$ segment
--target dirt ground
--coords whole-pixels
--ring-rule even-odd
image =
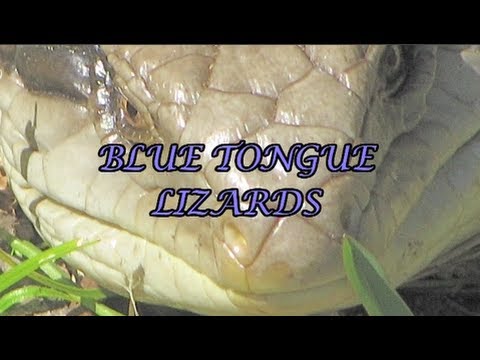
[[[480,260],[474,260],[452,267],[446,267],[433,276],[410,284],[399,291],[416,316],[464,316],[480,314]],[[23,239],[28,239],[40,247],[44,245],[31,224],[20,209],[7,185],[6,177],[0,171],[0,227]],[[77,316],[89,316],[93,315],[90,311],[76,304],[68,304],[64,302],[44,300],[35,300],[12,309],[6,315],[21,316],[25,315],[46,316],[60,316],[64,315]],[[138,308],[140,315],[148,316],[153,315],[169,315],[182,316],[194,314],[164,307],[138,304]],[[125,314],[128,312],[128,301],[120,297],[113,297],[104,303]],[[79,273],[63,264],[64,268],[77,278],[77,283],[84,287],[96,286],[92,280],[83,278]],[[347,315],[362,316],[367,315],[361,307],[357,307],[339,312],[339,315]],[[7,244],[0,239],[0,248],[9,251]],[[5,271],[5,265],[0,262],[0,270]]]

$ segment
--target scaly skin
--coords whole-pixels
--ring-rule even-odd
[[[480,230],[480,93],[479,56],[474,46],[411,46],[407,48],[384,46],[281,46],[101,46],[101,50],[90,47],[3,47],[0,51],[0,145],[2,160],[17,199],[44,239],[53,245],[73,239],[102,240],[99,244],[68,257],[68,261],[108,288],[125,295],[132,292],[135,299],[210,314],[305,314],[335,310],[357,303],[342,267],[340,239],[345,232],[355,237],[377,256],[393,284],[398,286],[425,269],[433,261],[466,244],[475,244]],[[317,217],[255,218],[233,217],[227,214],[217,218],[150,218],[160,190],[169,187],[211,188],[215,194],[226,188],[297,188],[303,191],[316,187],[323,187],[322,211]],[[216,144],[244,140],[265,146],[277,142],[287,148],[294,143],[378,143],[380,147],[375,156],[376,171],[369,173],[330,173],[323,165],[310,179],[299,179],[294,171],[286,173],[278,169],[268,173],[214,172],[219,160],[207,156]],[[103,162],[96,153],[103,142],[131,143],[141,140],[151,143],[206,143],[201,173],[156,173],[150,168],[140,174],[99,173],[98,168]],[[111,75],[120,102],[106,98],[112,112],[123,108],[130,118],[110,124],[100,115],[96,96],[101,86],[91,81],[94,64],[99,60]],[[219,208],[213,196],[204,207]],[[174,209],[177,198],[166,204]]]

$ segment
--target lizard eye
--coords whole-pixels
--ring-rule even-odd
[[[123,96],[121,96],[119,101],[119,105],[121,114],[120,118],[122,119],[122,122],[128,123],[130,126],[135,127],[140,129],[147,126],[144,122],[143,118],[134,105],[127,99]]]
[[[127,102],[126,109],[129,116],[133,119],[135,119],[138,114],[138,112],[134,106],[128,101]]]
[[[119,86],[114,83],[115,73],[108,62],[105,57],[99,58],[94,65],[94,78],[91,79],[94,96],[90,97],[92,101],[91,105],[96,113],[95,125],[97,132],[103,143],[114,142],[123,142],[126,144],[137,142],[152,142],[153,122],[150,115],[142,108],[141,103],[129,98]]]

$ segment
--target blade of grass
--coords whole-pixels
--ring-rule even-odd
[[[102,316],[123,316],[125,315],[112,309],[107,306],[96,301],[107,298],[107,294],[99,289],[85,289],[79,288],[75,285],[63,284],[64,279],[54,280],[35,272],[33,272],[27,276],[45,286],[42,288],[50,289],[54,291],[51,298],[55,298],[54,295],[58,296],[58,299],[77,302],[97,315]],[[31,290],[31,292],[24,293],[15,291],[20,289],[12,290],[13,293],[4,299],[6,305],[1,305],[3,310],[9,308],[13,305],[32,298],[41,296],[43,290]],[[8,265],[13,267],[18,265],[15,259],[0,249],[0,260],[4,261]],[[15,298],[18,294],[19,298]]]
[[[101,316],[125,316],[125,315],[117,311],[110,308],[102,303],[94,302],[89,299],[88,298],[85,302],[82,298],[81,305],[95,313],[96,315]]]
[[[44,272],[47,267],[46,274],[54,279],[39,274],[34,271],[26,275],[33,280],[45,286],[23,292],[17,289],[6,295],[6,299],[2,298],[7,303],[4,303],[8,308],[15,304],[29,299],[29,296],[34,297],[40,297],[46,292],[38,288],[53,290],[50,294],[53,298],[57,297],[64,300],[78,302],[97,315],[102,316],[125,316],[125,315],[112,309],[105,305],[96,301],[109,297],[101,289],[84,289],[77,287],[61,269],[53,263],[46,263],[40,266]],[[19,239],[11,235],[0,227],[0,237],[4,239],[11,247],[15,251],[23,256],[30,258],[41,255],[45,253],[34,245],[27,241]],[[18,267],[20,263],[12,256],[0,249],[0,259],[11,267]],[[84,245],[79,245],[78,249],[92,245],[97,242],[92,242]],[[48,291],[45,297],[49,297]]]
[[[0,314],[4,313],[7,310],[11,307],[17,304],[36,298],[47,298],[55,300],[63,300],[71,302],[80,302],[79,297],[75,296],[50,288],[31,285],[15,289],[6,294],[0,298]]]
[[[81,297],[85,299],[90,299],[98,301],[104,299],[108,297],[106,293],[99,289],[86,289],[80,288],[73,284],[70,280],[66,281],[60,280],[53,280],[43,275],[39,274],[33,271],[28,277],[44,286],[53,288],[59,291],[63,291],[67,293]],[[15,260],[15,259],[0,249],[0,260],[4,261],[8,265],[12,267],[19,265]]]
[[[0,315],[15,305],[36,298],[47,298],[55,300],[62,300],[72,302],[79,303],[99,316],[123,316],[125,315],[112,309],[103,304],[87,301],[78,296],[62,292],[51,288],[32,285],[30,286],[25,286],[11,291],[0,298]]]
[[[344,234],[342,250],[343,254],[344,267],[348,278],[353,288],[369,315],[376,316],[413,316],[411,311],[396,291],[389,284],[381,267],[372,254],[354,239]]]
[[[16,239],[11,242],[10,247],[18,253],[26,257],[31,258],[43,252],[31,243],[24,240]],[[53,280],[59,280],[63,278],[68,278],[67,274],[60,269],[56,264],[52,263],[47,263],[39,267],[47,276]]]
[[[0,293],[27,276],[44,264],[48,262],[54,261],[74,251],[89,245],[92,245],[92,242],[81,246],[80,241],[71,241],[55,247],[51,248],[32,258],[25,261],[10,269],[6,272],[0,275]]]

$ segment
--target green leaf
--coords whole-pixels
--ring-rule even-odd
[[[396,291],[389,284],[381,267],[373,255],[358,242],[354,239],[344,234],[342,247],[344,266],[348,278],[353,288],[369,315],[376,316],[413,316],[411,311]]]

